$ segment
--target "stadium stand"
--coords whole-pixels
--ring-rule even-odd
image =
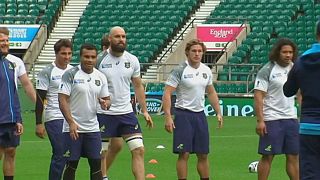
[[[248,63],[255,64],[261,64],[261,66],[255,66],[259,68],[268,61],[268,54],[273,43],[280,37],[286,37],[295,41],[299,48],[299,54],[305,51],[315,41],[314,36],[314,23],[318,14],[319,16],[319,4],[314,4],[313,0],[290,1],[290,4],[284,0],[226,0],[221,2],[219,6],[212,12],[206,23],[229,24],[238,22],[234,19],[244,18],[250,25],[251,29],[251,33],[247,36],[245,41],[238,47],[236,52],[229,58],[227,65],[238,64],[244,64]],[[251,76],[259,69],[254,69],[243,66],[230,67],[226,66],[218,73],[217,90],[221,93],[239,93],[243,92],[243,88],[234,88],[234,85],[243,86],[246,84],[248,92],[252,91],[254,76]]]
[[[112,0],[107,2],[103,0],[91,0],[80,19],[80,23],[74,35],[74,48],[75,52],[79,52],[79,47],[82,42],[90,42],[99,46],[100,39],[104,33],[108,32],[111,27],[116,25],[125,27],[128,38],[128,50],[137,56],[142,63],[147,63],[157,55],[168,43],[168,39],[172,39],[172,38],[186,21],[192,12],[200,6],[199,1],[193,0],[164,0],[160,1],[156,0],[132,1],[114,1]],[[78,63],[78,53],[74,53],[72,60],[74,63]]]
[[[38,58],[38,62],[48,62],[53,60],[53,44],[59,37],[73,38],[74,46],[74,54],[72,61],[77,64],[80,44],[84,42],[91,42],[99,46],[101,36],[112,26],[119,25],[125,27],[128,34],[128,50],[138,56],[143,66],[143,71],[147,71],[146,67],[161,53],[167,49],[167,45],[171,44],[178,33],[189,22],[191,18],[206,1],[202,0],[85,0],[78,1],[74,0],[0,0],[0,23],[9,24],[46,24],[49,28],[48,32],[50,36],[45,46],[41,52],[42,56]],[[212,12],[204,23],[214,23],[218,24],[233,23],[239,24],[240,20],[244,20],[250,24],[251,31],[246,38],[223,66],[218,72],[216,86],[218,93],[250,93],[253,87],[254,75],[263,64],[267,62],[268,53],[272,45],[278,37],[287,37],[294,40],[298,45],[300,54],[308,48],[314,41],[314,23],[320,12],[320,4],[313,0],[293,0],[289,2],[285,0],[223,0]],[[146,90],[156,92],[163,89],[163,84],[153,82],[146,85]],[[69,11],[73,5],[78,11]],[[45,65],[41,65],[35,70],[39,70]]]

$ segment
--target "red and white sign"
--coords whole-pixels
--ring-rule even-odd
[[[199,24],[201,25],[197,25],[196,34],[197,34],[197,38],[206,44],[207,50],[216,51],[221,51],[227,43],[232,41],[235,40],[238,35],[241,31],[242,29],[246,28],[246,26],[242,24]]]

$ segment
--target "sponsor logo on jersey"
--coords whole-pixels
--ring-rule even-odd
[[[193,74],[185,74],[184,77],[184,79],[193,78]]]
[[[125,62],[124,65],[125,63],[125,68],[130,68],[130,62]]]
[[[208,77],[206,73],[204,73],[202,74],[204,79],[207,79]]]
[[[112,68],[112,64],[102,64],[101,67],[104,68]]]
[[[74,79],[73,82],[75,84],[80,84],[84,83],[84,79]]]
[[[51,80],[60,80],[61,79],[61,75],[55,75],[57,76],[53,76],[52,75]]]
[[[273,79],[279,77],[283,76],[282,75],[282,73],[276,73],[272,75],[272,77]]]
[[[101,84],[100,80],[95,80],[95,84],[98,86],[102,85]]]

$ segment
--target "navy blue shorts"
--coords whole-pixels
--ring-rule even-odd
[[[79,138],[75,141],[71,139],[69,132],[65,132],[64,135],[64,139],[66,143],[65,146],[64,153],[64,157],[69,161],[75,161],[80,159],[80,157],[85,157],[89,159],[100,159],[101,157],[100,153],[101,149],[101,137],[100,132],[82,133],[77,133],[79,134]]]
[[[267,130],[267,134],[259,139],[259,143],[258,152],[260,154],[267,155],[286,154],[297,155],[299,152],[299,123],[297,119],[281,119],[283,120],[267,121],[265,122]]]
[[[320,136],[318,135],[308,135],[300,134],[300,147],[299,162],[300,180],[319,180],[320,178]]]
[[[173,153],[179,153],[186,152],[200,154],[209,154],[209,137],[208,124],[204,112],[194,112],[187,110],[177,109],[176,107],[175,112],[175,118],[174,120],[175,128],[173,132]]]
[[[138,120],[133,112],[131,113],[120,115],[115,115],[97,114],[97,116],[99,123],[102,138],[118,137],[122,137],[124,135],[140,133],[142,133],[141,128],[138,122]]]
[[[20,136],[17,136],[16,133],[16,124],[14,123],[9,123],[7,124],[1,124],[0,127],[0,147],[5,148],[13,147],[17,147],[20,143]]]

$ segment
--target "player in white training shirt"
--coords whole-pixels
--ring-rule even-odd
[[[82,44],[80,51],[81,64],[65,72],[62,78],[59,93],[59,106],[65,118],[63,129],[66,144],[64,157],[67,157],[67,163],[63,177],[64,180],[74,180],[77,167],[80,157],[87,157],[90,168],[90,180],[102,180],[101,167],[101,160],[100,156],[101,146],[101,135],[97,118],[97,110],[98,102],[100,103],[102,109],[107,109],[110,105],[110,100],[107,81],[105,75],[94,68],[97,58],[97,50],[95,46],[91,44]]]
[[[52,150],[52,154],[49,172],[49,180],[61,180],[62,175],[65,164],[65,158],[63,157],[64,149],[64,140],[63,136],[62,129],[64,118],[59,108],[58,93],[62,76],[68,69],[73,68],[69,64],[71,59],[72,53],[72,44],[70,40],[66,39],[60,39],[55,43],[54,48],[56,58],[54,62],[44,68],[37,76],[36,87],[38,96],[35,109],[36,121],[36,135],[41,138],[44,138],[47,131],[47,133],[51,144]],[[45,112],[44,125],[42,122],[42,116],[44,110]]]
[[[108,180],[107,175],[109,168],[110,168],[113,161],[109,160],[115,158],[114,154],[118,154],[122,148],[123,144],[123,139],[120,137],[108,138],[104,137],[103,139],[102,137],[102,142],[101,161],[101,165],[102,175],[104,179],[102,180]],[[99,65],[104,58],[109,52],[110,43],[109,40],[109,36],[108,34],[104,34],[101,40],[101,50],[102,50],[98,55],[97,60],[97,64],[96,68],[98,68],[97,66]],[[107,151],[110,151],[108,154]],[[112,157],[107,157],[110,156]],[[107,160],[108,158],[108,162]]]
[[[140,74],[140,65],[137,57],[126,51],[126,34],[123,28],[117,26],[112,28],[111,29],[109,35],[110,46],[109,53],[98,66],[100,71],[106,75],[108,82],[111,101],[111,108],[107,111],[98,111],[98,118],[101,128],[102,138],[122,137],[128,145],[132,155],[132,170],[136,180],[140,180],[145,179],[144,158],[144,148],[141,129],[137,119],[134,114],[131,102],[130,83],[132,82],[135,90],[135,94],[141,107],[141,110],[149,127],[153,127],[153,123],[151,118],[147,111],[145,99],[144,88],[141,81]],[[107,151],[108,162],[112,162],[118,152]]]
[[[270,61],[259,70],[255,82],[254,92],[255,110],[257,118],[256,132],[259,136],[259,142],[258,153],[262,155],[258,165],[258,179],[263,180],[268,179],[271,165],[275,155],[284,154],[286,155],[286,172],[291,180],[299,180],[299,160],[298,156],[299,150],[299,124],[297,119],[297,115],[294,104],[295,102],[294,97],[285,97],[283,90],[283,86],[287,79],[289,71],[290,71],[297,56],[297,47],[290,39],[279,39],[274,45],[270,53],[269,58]]]
[[[5,43],[2,44],[0,48],[1,48],[1,51],[5,57],[7,59],[14,64],[15,68],[15,79],[16,87],[18,84],[18,78],[27,95],[35,104],[36,100],[36,93],[34,89],[33,85],[28,76],[26,72],[25,66],[23,61],[18,57],[15,56],[11,54],[9,54],[9,32],[8,28],[4,27],[0,27],[0,33],[4,35],[2,37],[1,39],[5,40]]]
[[[209,148],[209,135],[208,124],[204,112],[205,94],[207,93],[208,98],[211,105],[214,109],[216,113],[218,121],[218,127],[221,128],[223,124],[222,116],[219,104],[219,100],[212,81],[212,73],[209,67],[200,62],[206,50],[205,44],[195,39],[190,41],[186,44],[185,53],[188,59],[172,71],[166,83],[163,99],[163,108],[165,115],[165,128],[167,132],[172,133],[173,131],[173,152],[179,155],[176,166],[178,179],[182,180],[187,179],[188,160],[191,153],[195,153],[198,159],[197,164],[198,172],[201,180],[209,180],[209,162],[208,158]],[[174,91],[176,92],[175,115],[175,120],[172,119],[171,110],[171,97]]]

